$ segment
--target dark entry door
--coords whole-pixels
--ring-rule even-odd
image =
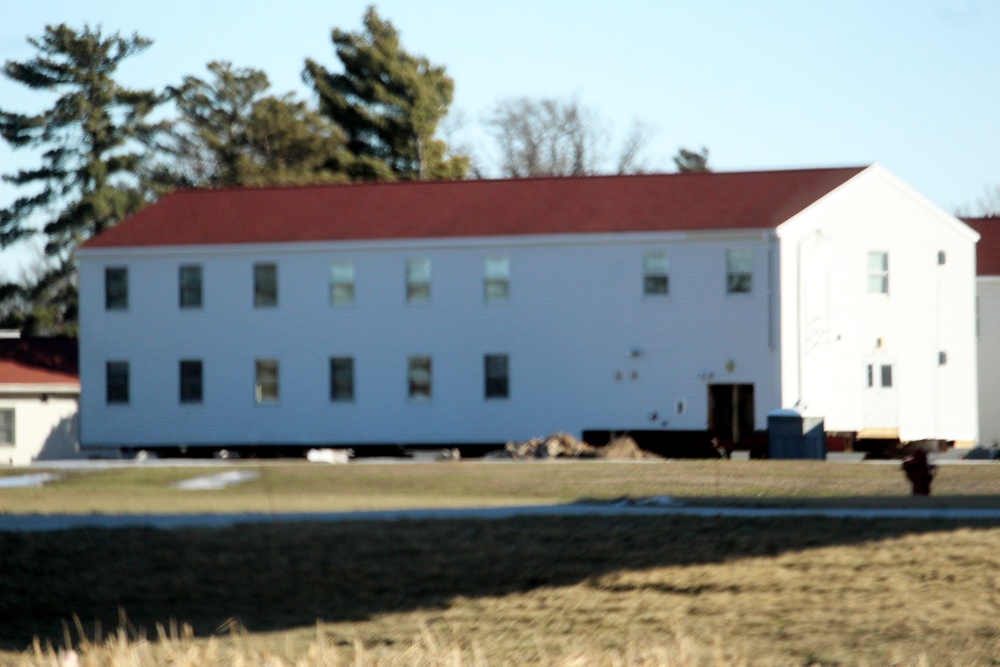
[[[729,450],[743,439],[751,435],[755,428],[754,395],[753,384],[709,384],[708,389],[708,427],[713,436],[719,439],[719,444]]]

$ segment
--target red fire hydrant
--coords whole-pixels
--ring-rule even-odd
[[[916,450],[909,456],[905,458],[902,464],[902,469],[911,483],[913,495],[930,495],[931,482],[935,473],[936,467],[929,462],[926,452],[922,450]]]

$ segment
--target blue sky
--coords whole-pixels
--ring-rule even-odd
[[[573,98],[601,113],[621,136],[635,118],[656,128],[646,155],[648,166],[669,172],[678,146],[710,148],[710,164],[717,170],[859,165],[878,161],[945,209],[974,205],[988,187],[1000,185],[1000,3],[990,0],[507,0],[382,0],[376,7],[400,31],[404,47],[446,67],[457,86],[452,110],[466,119],[452,140],[465,142],[490,165],[491,140],[481,131],[481,121],[499,100],[517,96]],[[276,93],[292,91],[312,100],[299,75],[308,56],[335,70],[337,64],[329,37],[333,27],[357,31],[368,2],[351,0],[176,0],[160,3],[113,0],[0,0],[0,60],[25,60],[34,54],[25,37],[41,35],[45,24],[101,25],[105,32],[139,33],[154,40],[152,48],[122,65],[119,79],[129,86],[162,88],[190,74],[204,76],[206,62],[218,59],[265,70]],[[0,82],[0,109],[24,112],[40,111],[46,99],[2,78]],[[36,157],[23,150],[14,153],[0,144],[0,174],[37,164]],[[11,274],[31,253],[24,247],[0,254],[0,274]],[[18,191],[0,185],[0,206],[8,206]]]

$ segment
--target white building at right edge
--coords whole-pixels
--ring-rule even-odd
[[[824,418],[827,433],[844,433],[858,439],[899,438],[902,442],[937,440],[967,449],[978,441],[975,314],[975,250],[978,234],[876,164],[778,228],[781,258],[782,403]]]
[[[980,414],[979,441],[985,447],[1000,447],[1000,334],[1000,279],[1000,218],[971,218],[963,220],[981,235],[977,248],[977,331],[979,414]]]

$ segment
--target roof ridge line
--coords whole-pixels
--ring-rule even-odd
[[[872,164],[819,167],[782,167],[759,169],[742,169],[722,171],[676,172],[653,172],[630,174],[599,174],[557,175],[456,179],[442,179],[375,181],[326,182],[295,184],[248,185],[241,186],[237,185],[217,187],[185,187],[172,191],[168,194],[184,195],[214,193],[265,191],[284,191],[331,188],[335,187],[354,188],[419,186],[425,187],[460,184],[477,184],[567,181],[658,178],[673,177],[703,178],[722,176],[742,176],[756,174],[794,173],[851,170],[863,171],[872,165]]]

